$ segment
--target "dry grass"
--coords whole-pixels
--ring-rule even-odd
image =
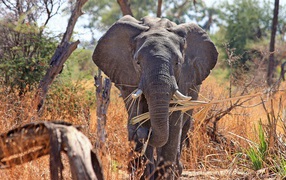
[[[249,147],[250,142],[258,142],[256,128],[259,120],[266,123],[267,117],[264,108],[260,105],[252,107],[251,105],[257,104],[261,102],[260,96],[252,99],[240,107],[235,108],[230,114],[223,117],[217,124],[219,133],[227,139],[227,142],[219,144],[211,141],[206,131],[204,121],[211,113],[215,113],[216,110],[230,106],[231,102],[226,102],[214,105],[195,119],[193,132],[190,135],[190,147],[184,148],[182,157],[186,170],[191,171],[216,171],[222,169],[232,170],[243,169],[241,161],[247,159],[244,157],[239,157],[236,151],[245,149]],[[94,87],[80,87],[76,85],[73,87],[65,87],[60,89],[54,88],[48,98],[40,120],[62,120],[84,126],[83,131],[90,139],[92,143],[96,143],[96,112],[94,98],[86,98],[84,91],[88,90],[92,92]],[[127,115],[123,101],[119,96],[118,90],[112,89],[112,98],[108,112],[107,130],[107,141],[101,149],[97,149],[102,161],[106,179],[125,179],[128,177],[127,172],[127,163],[130,159],[131,146],[127,140]],[[33,95],[32,93],[20,98],[11,93],[9,94],[4,92],[1,94],[0,115],[1,119],[0,124],[0,131],[1,133],[18,126],[38,119],[36,118],[35,114],[30,112],[30,106]],[[49,179],[49,162],[48,157],[44,157],[35,161],[18,166],[8,170],[0,170],[0,175],[1,179]],[[201,91],[200,99],[206,101],[223,99],[227,97],[229,92],[226,85],[219,84],[212,76],[205,81]],[[285,110],[285,91],[279,91],[273,97],[273,103],[274,111],[278,111],[278,100],[282,96],[282,108],[285,117],[286,108]],[[270,107],[270,99],[266,96],[261,97],[267,101],[265,103],[266,107]],[[258,92],[262,92],[263,89],[254,89],[247,94],[254,94]],[[65,174],[66,179],[70,179],[69,171],[67,167]],[[278,124],[277,131],[283,132],[282,124]],[[285,82],[279,89],[286,89]],[[93,84],[93,82],[84,82],[87,83]],[[198,108],[194,114],[200,110]],[[67,165],[66,159],[65,164]]]

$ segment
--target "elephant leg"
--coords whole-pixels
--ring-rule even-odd
[[[182,130],[181,143],[181,148],[180,148],[182,151],[182,147],[184,144],[188,144],[189,146],[189,142],[186,142],[188,138],[187,132],[188,133],[191,127],[192,123],[192,118],[188,116],[190,115],[184,115],[184,120],[182,121],[184,121]]]
[[[181,139],[180,148],[178,152],[177,159],[177,165],[179,172],[180,176],[182,173],[183,169],[183,165],[180,160],[181,154],[183,147],[184,144],[187,144],[187,146],[190,146],[189,141],[188,135],[187,134],[190,129],[192,125],[192,117],[189,116],[192,114],[192,111],[188,111],[187,114],[189,115],[184,115],[183,122],[182,134]]]
[[[143,145],[143,143],[139,142],[137,142],[134,150],[132,153],[133,158],[132,159],[129,163],[128,167],[130,174],[131,172],[132,178],[130,179],[139,179],[143,180],[147,179],[151,180],[155,180],[154,175],[155,168],[154,157],[154,152],[153,154],[154,148],[151,146],[147,146],[145,153],[143,156],[140,155],[142,151]]]
[[[155,170],[154,153],[154,148],[150,146],[148,146],[145,153],[145,157],[147,158],[146,161],[147,159],[146,165],[143,176],[141,178],[151,180],[155,180],[154,175]]]
[[[157,151],[158,163],[158,169],[156,173],[156,177],[159,179],[179,179],[180,173],[180,168],[177,163],[178,161],[178,154],[180,151],[181,138],[182,130],[182,123],[183,117],[180,112],[173,112],[170,118],[169,138],[167,144],[160,148],[160,151]]]

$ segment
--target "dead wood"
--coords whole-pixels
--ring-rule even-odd
[[[39,112],[43,106],[49,86],[50,86],[58,74],[62,71],[63,65],[71,54],[77,47],[77,46],[80,42],[81,41],[69,42],[72,36],[73,30],[78,18],[83,14],[81,10],[82,6],[88,1],[86,0],[77,0],[74,10],[73,10],[70,18],[65,32],[61,42],[56,49],[54,54],[51,59],[49,68],[48,69],[45,75],[41,81],[40,81],[36,94],[32,103],[33,110],[37,110],[37,112]]]
[[[61,159],[61,152],[65,152],[67,154],[73,179],[104,179],[101,167],[101,164],[88,138],[70,124],[62,122],[39,122],[35,123],[31,123],[9,131],[0,135],[0,168],[8,168],[28,162],[38,158],[42,156],[50,154],[50,161],[51,179],[63,179],[62,173],[63,167]]]
[[[104,142],[105,144],[106,136],[106,131],[105,129],[107,116],[107,112],[110,101],[110,97],[111,83],[110,79],[106,78],[105,77],[103,82],[102,78],[101,71],[100,69],[98,72],[98,75],[94,77],[96,90],[96,94],[97,112],[97,133],[99,140],[97,143],[97,147],[100,147]]]

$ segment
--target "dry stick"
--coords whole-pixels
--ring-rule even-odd
[[[207,107],[213,104],[216,104],[228,101],[236,100],[239,102],[240,99],[245,98],[251,98],[256,97],[262,95],[262,93],[256,93],[258,94],[251,95],[247,95],[236,97],[234,97],[222,100],[218,100],[209,102],[193,100],[189,101],[173,101],[170,103],[176,103],[182,105],[182,106],[169,107],[169,112],[178,111],[186,112],[187,111],[195,108],[202,107]],[[136,116],[131,119],[131,124],[135,124],[147,119],[149,119],[150,115],[149,112],[146,112],[146,113]],[[245,102],[244,100],[242,103]],[[240,105],[239,103],[238,106]]]
[[[0,168],[8,168],[31,161],[45,155],[50,154],[50,161],[51,179],[63,179],[62,173],[63,167],[61,159],[61,151],[65,152],[68,156],[73,179],[97,179],[101,180],[104,179],[100,162],[94,151],[89,139],[80,132],[73,126],[71,124],[60,122],[39,122],[37,123],[31,123],[9,131],[0,135]]]
[[[106,139],[106,131],[105,129],[107,116],[107,112],[110,101],[110,97],[111,83],[110,79],[106,78],[105,79],[103,83],[102,80],[101,70],[98,70],[98,75],[94,77],[96,90],[96,94],[97,112],[97,133],[99,140],[96,145],[97,147],[101,147],[101,145],[105,143]]]
[[[63,66],[63,65],[71,54],[77,47],[77,46],[80,42],[79,40],[75,42],[69,42],[71,38],[73,31],[75,25],[79,16],[83,14],[81,10],[82,6],[88,1],[86,0],[77,0],[76,5],[69,20],[67,27],[61,42],[58,46],[54,54],[51,59],[50,64],[50,66],[42,80],[40,81],[36,94],[32,103],[33,110],[37,110],[38,114],[43,106],[49,87],[52,83],[58,74],[60,74],[62,70]]]
[[[209,125],[208,132],[212,137],[212,138],[216,139],[217,124],[219,120],[223,118],[223,117],[231,112],[234,108],[239,107],[243,107],[243,104],[248,101],[257,96],[262,95],[262,93],[257,93],[253,96],[254,95],[245,95],[245,93],[250,86],[253,82],[255,78],[254,76],[251,81],[248,83],[244,85],[242,92],[241,92],[239,97],[245,98],[246,97],[250,98],[241,102],[241,98],[235,98],[233,99],[231,96],[231,89],[232,85],[230,80],[230,98],[228,99],[236,100],[234,103],[231,103],[231,106],[224,110],[217,113],[213,116],[209,117],[210,118],[205,119],[206,124],[208,124],[214,117],[213,126],[214,127],[210,127]],[[229,51],[227,51],[229,57],[232,57],[232,54],[229,54]],[[209,130],[213,129],[212,130],[212,131]],[[222,101],[224,101],[223,99]]]

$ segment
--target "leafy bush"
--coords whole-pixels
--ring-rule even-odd
[[[56,43],[55,39],[44,34],[40,31],[40,27],[34,24],[14,22],[10,22],[9,20],[0,20],[0,77],[0,81],[1,85],[7,86],[11,92],[18,92],[19,95],[24,95],[27,91],[31,91],[38,83],[43,76],[48,65],[48,62],[53,54],[56,47]]]

